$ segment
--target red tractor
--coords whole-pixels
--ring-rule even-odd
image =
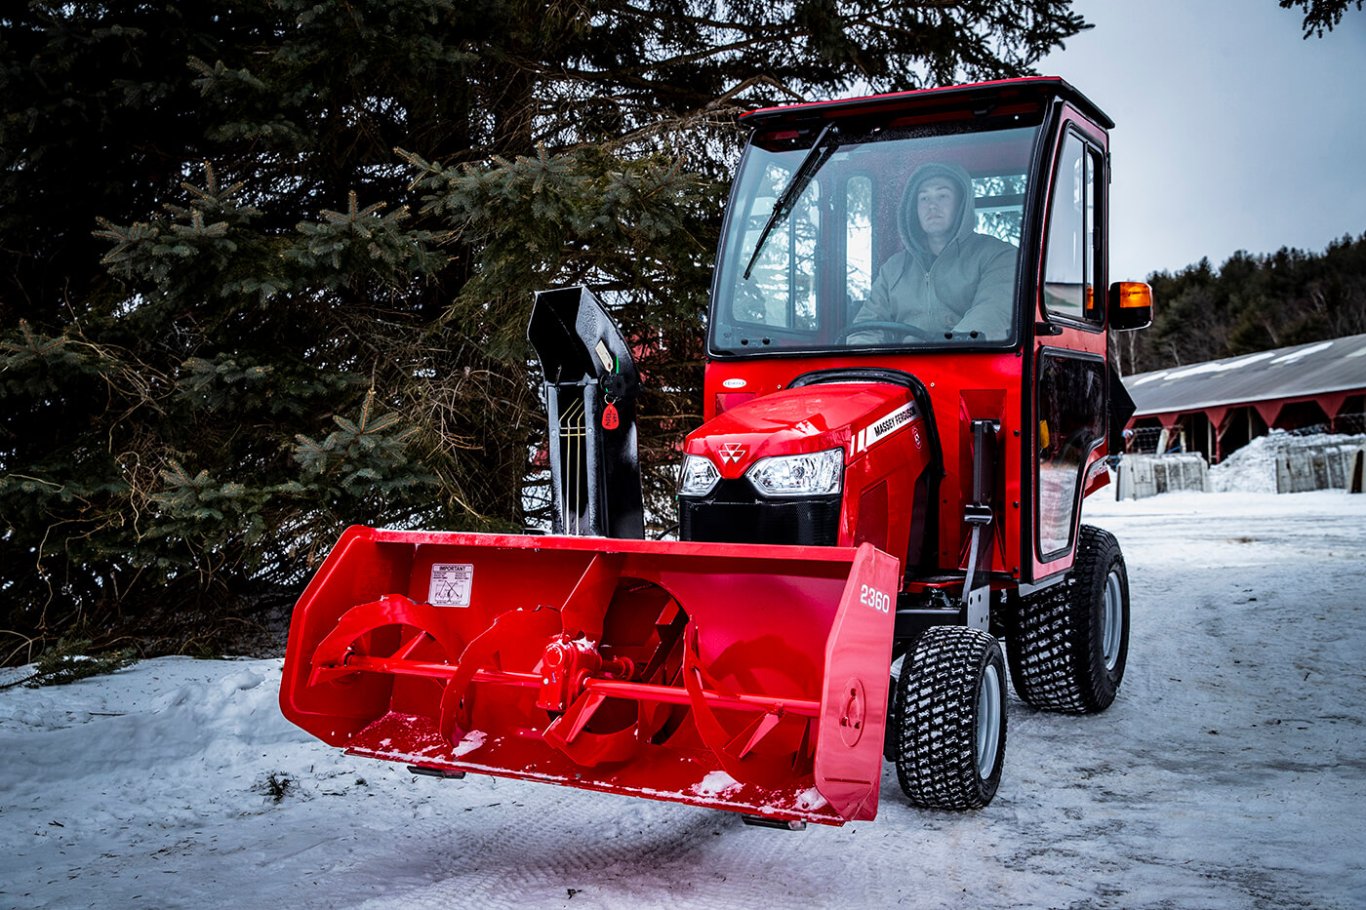
[[[760,110],[744,116],[753,131],[732,192],[711,292],[703,425],[686,439],[679,483],[678,541],[645,540],[635,440],[637,377],[626,342],[589,292],[575,288],[538,294],[528,334],[544,370],[556,523],[552,535],[498,535],[349,529],[296,605],[280,695],[285,715],[330,744],[441,777],[486,773],[733,810],[758,823],[790,827],[874,818],[884,756],[913,805],[957,810],[986,806],[997,790],[1005,757],[1007,660],[1016,693],[1031,707],[1078,714],[1105,710],[1124,676],[1129,630],[1128,579],[1119,546],[1109,533],[1080,523],[1082,498],[1103,486],[1132,407],[1109,357],[1111,332],[1145,327],[1153,304],[1146,284],[1107,283],[1108,117],[1059,78],[1030,78]]]

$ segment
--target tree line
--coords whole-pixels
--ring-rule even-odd
[[[1126,375],[1352,335],[1366,333],[1366,235],[1346,236],[1330,243],[1321,254],[1286,248],[1270,254],[1235,253],[1216,270],[1206,258],[1175,273],[1158,272],[1148,276],[1156,302],[1153,326],[1142,332],[1128,333],[1119,340],[1121,367]]]

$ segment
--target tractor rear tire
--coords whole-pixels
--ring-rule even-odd
[[[901,788],[912,805],[928,809],[961,810],[982,808],[992,801],[1000,782],[1006,743],[1006,667],[997,639],[981,630],[957,626],[936,626],[923,633],[903,662],[895,700],[896,713],[891,722],[896,725],[895,763]]]
[[[1066,582],[1024,600],[1015,619],[1008,648],[1013,685],[1020,698],[1036,709],[1075,714],[1091,714],[1106,710],[1115,699],[1126,665],[1130,623],[1129,591],[1125,563],[1117,540],[1103,529],[1081,525],[1074,566]]]

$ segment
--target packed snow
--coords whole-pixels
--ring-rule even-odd
[[[1215,492],[1277,492],[1277,458],[1283,456],[1298,456],[1301,460],[1311,457],[1313,453],[1339,453],[1350,456],[1366,445],[1366,435],[1354,435],[1317,433],[1305,434],[1273,430],[1232,453],[1221,462],[1209,468],[1211,487]]]
[[[400,765],[348,757],[288,725],[277,709],[280,660],[157,659],[67,686],[0,690],[0,906],[30,908],[560,908],[879,907],[956,908],[1366,908],[1366,745],[1361,709],[1366,643],[1366,496],[1327,491],[1283,496],[1260,492],[1180,493],[1118,503],[1101,493],[1088,504],[1088,519],[1115,532],[1124,548],[1132,580],[1132,643],[1126,680],[1112,709],[1084,719],[1033,712],[1011,696],[1006,774],[996,800],[983,811],[963,814],[917,811],[902,801],[892,767],[885,766],[877,820],[791,832],[746,827],[731,813],[473,775],[460,782],[413,777]]]

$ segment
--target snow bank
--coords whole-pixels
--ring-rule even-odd
[[[1210,468],[1211,483],[1215,492],[1278,492],[1277,469],[1278,459],[1287,456],[1310,458],[1316,453],[1352,453],[1366,444],[1366,435],[1345,435],[1323,434],[1297,435],[1274,429],[1268,435],[1259,437]]]

